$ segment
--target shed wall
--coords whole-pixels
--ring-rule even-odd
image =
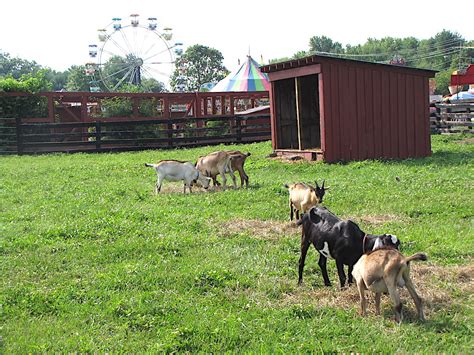
[[[323,101],[322,124],[324,128],[323,133],[322,146],[325,161],[374,159],[375,158],[400,159],[411,157],[423,157],[431,154],[429,125],[428,76],[414,75],[401,70],[390,70],[383,67],[366,65],[346,64],[339,62],[325,62],[321,66],[322,83],[324,95],[320,95]]]

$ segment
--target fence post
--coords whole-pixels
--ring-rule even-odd
[[[242,140],[242,135],[241,137],[242,130],[241,121],[242,117],[240,116],[236,116],[236,130],[237,138],[236,138],[238,143],[240,143]]]
[[[101,122],[97,120],[95,123],[95,128],[96,146],[96,150],[99,151],[100,151],[101,147]]]
[[[16,129],[17,147],[17,153],[20,155],[24,154],[23,153],[23,141],[21,123],[21,117],[17,117],[16,120]]]
[[[169,118],[168,121],[167,128],[168,132],[167,136],[169,140],[168,141],[168,147],[171,148],[173,147],[173,126],[171,118]]]

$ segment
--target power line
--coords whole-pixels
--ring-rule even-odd
[[[392,56],[398,53],[398,54],[406,52],[416,51],[420,50],[422,46],[420,46],[423,40],[417,43],[417,48],[401,48],[397,50],[389,52],[371,53],[353,53],[355,54],[347,53],[342,53],[319,51],[315,51],[311,53],[336,56],[355,57],[371,57]],[[451,39],[449,40],[436,42],[432,43],[433,46],[440,47],[447,47],[438,49],[430,53],[432,54],[436,53],[440,53],[446,50],[454,47],[458,48],[461,47],[466,48],[461,45],[466,40],[462,39]],[[454,46],[455,43],[458,46]],[[429,40],[424,40],[425,41],[431,41]]]

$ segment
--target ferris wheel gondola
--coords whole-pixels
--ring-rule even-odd
[[[99,45],[93,44],[89,45],[89,55],[91,62],[86,65],[86,75],[91,76],[91,91],[117,91],[126,84],[140,86],[145,79],[153,79],[167,85],[176,61],[183,53],[181,42],[171,43],[173,35],[171,28],[165,27],[159,32],[157,18],[149,17],[145,25],[141,24],[139,14],[131,14],[129,24],[124,24],[122,18],[114,17],[111,24],[104,28],[98,30]]]

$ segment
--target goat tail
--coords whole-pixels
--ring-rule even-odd
[[[284,184],[283,186],[288,189],[289,189],[289,185],[288,184]]]
[[[155,165],[156,164],[153,164],[145,163],[145,166],[148,167],[153,167],[154,169]]]
[[[428,259],[426,254],[422,253],[417,253],[409,257],[407,257],[403,260],[408,264],[411,261],[426,261]]]
[[[247,152],[246,156],[248,157],[252,154],[250,152]]]

